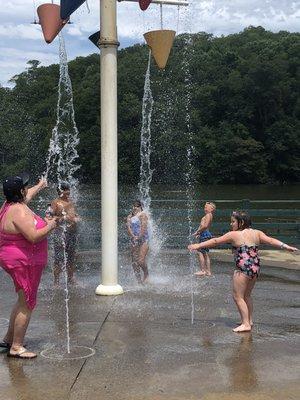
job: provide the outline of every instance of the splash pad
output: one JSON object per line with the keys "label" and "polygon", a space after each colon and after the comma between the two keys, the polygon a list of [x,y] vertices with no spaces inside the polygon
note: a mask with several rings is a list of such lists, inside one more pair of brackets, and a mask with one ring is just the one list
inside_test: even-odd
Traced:
{"label": "splash pad", "polygon": [[9,320],[5,318],[0,318],[0,326],[7,326],[9,322]]}
{"label": "splash pad", "polygon": [[58,361],[70,361],[74,360],[85,359],[91,357],[95,354],[96,351],[92,348],[84,346],[73,346],[71,347],[69,352],[64,349],[55,347],[56,346],[53,346],[49,348],[44,350],[40,353],[42,357],[43,357],[47,359]]}

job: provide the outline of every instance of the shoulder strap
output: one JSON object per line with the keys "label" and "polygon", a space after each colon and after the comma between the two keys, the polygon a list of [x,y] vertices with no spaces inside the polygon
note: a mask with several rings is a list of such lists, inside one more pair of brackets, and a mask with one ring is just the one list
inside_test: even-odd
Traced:
{"label": "shoulder strap", "polygon": [[244,231],[241,231],[242,238],[243,242],[243,245],[247,244],[245,242]]}

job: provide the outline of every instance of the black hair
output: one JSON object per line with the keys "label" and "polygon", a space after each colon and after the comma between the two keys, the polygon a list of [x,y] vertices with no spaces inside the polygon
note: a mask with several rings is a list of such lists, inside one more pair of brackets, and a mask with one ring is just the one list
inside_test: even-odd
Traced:
{"label": "black hair", "polygon": [[57,190],[58,194],[60,194],[64,191],[66,190],[70,190],[70,184],[67,182],[62,182],[57,186]]}
{"label": "black hair", "polygon": [[5,195],[7,203],[21,203],[25,201],[25,197],[24,196],[21,192],[22,189],[18,190],[13,193],[8,193]]}
{"label": "black hair", "polygon": [[29,181],[29,175],[26,173],[22,173],[18,175],[6,178],[5,179],[3,183],[3,193],[8,203],[21,203],[25,201],[25,197],[22,192],[23,189],[28,185]]}
{"label": "black hair", "polygon": [[252,223],[250,215],[246,211],[242,210],[232,211],[232,217],[236,219],[238,223],[238,229],[240,230],[250,228],[252,225]]}
{"label": "black hair", "polygon": [[143,211],[143,203],[139,200],[135,200],[133,204],[133,206],[135,206],[140,207]]}

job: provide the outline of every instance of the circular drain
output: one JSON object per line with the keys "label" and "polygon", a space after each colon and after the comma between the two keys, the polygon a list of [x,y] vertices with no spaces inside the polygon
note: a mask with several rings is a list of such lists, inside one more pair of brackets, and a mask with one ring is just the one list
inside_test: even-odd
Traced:
{"label": "circular drain", "polygon": [[216,323],[212,322],[208,322],[207,325],[209,328],[215,327],[216,325]]}
{"label": "circular drain", "polygon": [[83,346],[72,346],[69,353],[65,350],[58,348],[53,347],[46,349],[41,352],[41,356],[48,359],[57,360],[55,361],[74,360],[88,358],[94,355],[95,354],[95,350],[91,348]]}
{"label": "circular drain", "polygon": [[0,326],[7,326],[9,322],[9,320],[5,318],[0,318]]}

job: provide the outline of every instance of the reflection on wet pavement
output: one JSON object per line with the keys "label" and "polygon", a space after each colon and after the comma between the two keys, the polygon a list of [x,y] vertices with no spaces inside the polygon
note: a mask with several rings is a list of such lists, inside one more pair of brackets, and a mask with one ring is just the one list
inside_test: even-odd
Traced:
{"label": "reflection on wet pavement", "polygon": [[[191,324],[190,279],[187,255],[166,254],[151,270],[152,278],[147,286],[138,286],[134,279],[128,254],[123,254],[120,261],[122,267],[120,280],[126,294],[114,298],[98,297],[93,294],[98,282],[98,264],[92,263],[80,264],[77,276],[78,286],[70,288],[71,357],[84,346],[95,350],[95,354],[88,358],[66,359],[63,355],[66,341],[63,288],[53,289],[51,271],[45,273],[41,287],[38,306],[31,323],[27,337],[28,348],[44,354],[52,348],[61,350],[58,359],[45,358],[40,355],[38,359],[29,361],[9,359],[5,354],[0,354],[0,400],[53,400],[60,399],[77,400],[99,398],[106,400],[120,398],[124,400],[215,400],[269,400],[299,399],[299,328],[300,324],[299,305],[299,284],[287,279],[275,280],[266,276],[258,282],[254,292],[255,325],[251,333],[235,334],[231,331],[239,319],[231,294],[232,264],[214,264],[214,276],[210,278],[194,279],[192,286],[195,303],[195,321]],[[14,291],[8,278],[0,271],[1,299],[0,335],[4,334],[8,313],[14,301]],[[281,275],[288,275],[289,271],[282,270]]]}

